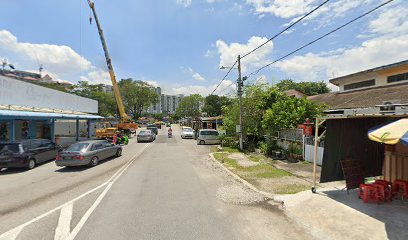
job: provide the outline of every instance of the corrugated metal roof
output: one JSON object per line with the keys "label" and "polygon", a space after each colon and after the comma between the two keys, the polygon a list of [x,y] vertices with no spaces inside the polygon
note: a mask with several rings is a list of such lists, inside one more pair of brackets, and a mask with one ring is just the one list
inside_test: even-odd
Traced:
{"label": "corrugated metal roof", "polygon": [[0,119],[3,118],[48,118],[53,119],[51,118],[58,119],[102,119],[103,117],[97,115],[83,114],[67,114],[61,113],[39,112],[22,111],[4,110],[0,110]]}

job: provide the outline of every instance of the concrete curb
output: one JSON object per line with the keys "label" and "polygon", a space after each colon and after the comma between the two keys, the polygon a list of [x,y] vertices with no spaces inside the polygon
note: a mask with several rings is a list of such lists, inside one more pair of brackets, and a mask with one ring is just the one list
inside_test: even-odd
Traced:
{"label": "concrete curb", "polygon": [[[258,189],[253,185],[242,178],[227,168],[221,163],[217,160],[215,159],[214,154],[215,153],[210,153],[209,155],[211,159],[215,162],[223,169],[236,179],[252,190],[264,196],[269,200],[271,200],[276,203],[279,204],[284,210],[284,201],[280,201],[275,199],[274,195],[271,194],[267,192],[262,191]],[[226,153],[224,152],[216,152],[219,153]]]}

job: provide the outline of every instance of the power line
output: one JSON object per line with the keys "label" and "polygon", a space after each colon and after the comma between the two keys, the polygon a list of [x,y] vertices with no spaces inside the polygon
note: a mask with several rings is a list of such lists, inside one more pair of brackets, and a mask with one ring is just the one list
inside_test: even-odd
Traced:
{"label": "power line", "polygon": [[235,61],[235,63],[230,67],[228,72],[227,73],[222,79],[219,83],[211,93],[210,95],[212,95],[218,88],[221,84],[226,78],[235,66],[237,63],[237,61]]}
{"label": "power line", "polygon": [[[309,12],[294,22],[278,33],[276,34],[265,42],[249,52],[242,56],[241,59],[251,54],[257,50],[285,32],[297,24],[310,15],[317,10],[330,1],[331,0],[326,0]],[[232,70],[237,63],[237,61],[235,61],[235,62],[224,77],[219,83],[216,87],[211,93],[210,95],[211,95],[218,89],[221,84],[226,78]]]}
{"label": "power line", "polygon": [[248,77],[257,74],[262,70],[277,62],[282,60],[287,57],[307,47],[329,35],[337,31],[354,22],[360,19],[386,5],[390,3],[395,0],[387,0],[389,1],[383,3],[378,6],[351,20],[340,26],[325,34],[306,44],[289,53],[278,59],[268,64],[249,74]]}
{"label": "power line", "polygon": [[270,38],[265,42],[249,52],[242,56],[241,59],[251,54],[274,39],[288,30],[298,23],[300,22],[307,17],[317,10],[330,1],[331,0],[327,0],[325,1],[316,7],[311,11],[306,14],[302,17],[297,20],[281,31]]}

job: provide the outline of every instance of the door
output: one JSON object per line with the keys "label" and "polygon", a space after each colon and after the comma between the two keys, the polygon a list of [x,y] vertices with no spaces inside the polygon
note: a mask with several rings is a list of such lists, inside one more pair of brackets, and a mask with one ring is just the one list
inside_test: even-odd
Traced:
{"label": "door", "polygon": [[45,160],[46,161],[54,159],[58,152],[58,149],[54,143],[49,140],[43,139],[45,140],[41,140],[41,146],[44,150],[44,154]]}
{"label": "door", "polygon": [[47,154],[46,148],[42,146],[42,140],[30,140],[28,144],[28,146],[29,152],[33,153],[35,159],[37,163],[40,163],[47,160],[48,157]]}
{"label": "door", "polygon": [[106,141],[107,142],[103,142],[103,145],[105,154],[105,158],[108,158],[114,156],[116,153],[116,147],[111,144],[110,142]]}
{"label": "door", "polygon": [[106,157],[106,152],[104,146],[102,142],[97,142],[99,143],[95,143],[93,147],[94,150],[92,156],[97,156],[99,160],[105,159]]}

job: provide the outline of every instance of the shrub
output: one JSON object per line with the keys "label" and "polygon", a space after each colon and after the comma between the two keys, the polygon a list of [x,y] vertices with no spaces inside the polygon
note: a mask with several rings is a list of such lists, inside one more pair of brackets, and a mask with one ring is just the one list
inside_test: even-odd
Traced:
{"label": "shrub", "polygon": [[259,146],[260,149],[262,153],[263,153],[270,156],[271,154],[272,156],[272,152],[275,151],[281,150],[281,149],[277,144],[276,140],[268,139],[266,139],[266,140],[260,143]]}
{"label": "shrub", "polygon": [[238,148],[239,146],[239,145],[235,137],[222,135],[222,136],[219,137],[220,141],[221,140],[223,148],[224,147]]}

